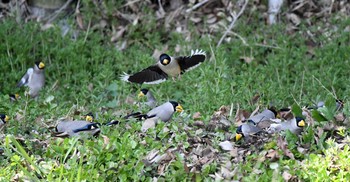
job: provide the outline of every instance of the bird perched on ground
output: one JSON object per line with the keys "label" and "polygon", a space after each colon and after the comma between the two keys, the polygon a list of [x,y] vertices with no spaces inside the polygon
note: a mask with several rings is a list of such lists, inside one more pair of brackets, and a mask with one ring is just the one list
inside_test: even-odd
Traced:
{"label": "bird perched on ground", "polygon": [[8,122],[10,118],[8,115],[4,114],[0,114],[0,127],[1,127],[5,124],[7,123],[5,122]]}
{"label": "bird perched on ground", "polygon": [[25,86],[29,87],[29,94],[32,98],[36,98],[38,95],[40,90],[44,87],[45,83],[45,78],[44,71],[45,65],[43,62],[37,61],[39,62],[35,62],[35,64],[33,68],[29,68],[26,73],[17,84],[17,87]]}
{"label": "bird perched on ground", "polygon": [[268,120],[275,119],[277,116],[277,112],[274,108],[271,108],[267,109],[263,111],[262,112],[250,117],[251,118],[247,119],[247,122],[249,122],[256,125],[260,122]]}
{"label": "bird perched on ground", "polygon": [[[314,106],[310,106],[306,107],[310,110],[313,109],[318,109],[324,107],[325,107],[325,103],[324,101],[320,101],[315,105]],[[335,99],[335,103],[336,109],[337,111],[341,110],[344,106],[344,102],[343,101],[339,99]]]}
{"label": "bird perched on ground", "polygon": [[60,137],[77,136],[83,133],[86,133],[93,136],[97,136],[100,132],[100,126],[103,125],[109,126],[118,124],[119,122],[120,121],[113,120],[107,123],[103,124],[99,123],[80,120],[76,121],[63,121],[59,123],[56,127],[56,133],[54,133],[55,136]]}
{"label": "bird perched on ground", "polygon": [[9,94],[10,100],[10,101],[14,102],[18,100],[20,97],[20,95],[18,94]]}
{"label": "bird perched on ground", "polygon": [[250,138],[250,136],[257,134],[261,132],[263,132],[263,130],[251,124],[247,123],[243,123],[243,124],[239,126],[236,130],[235,141],[239,141],[242,137],[243,138],[246,140]]}
{"label": "bird perched on ground", "polygon": [[192,50],[190,56],[171,57],[167,54],[161,54],[157,63],[157,64],[151,66],[139,72],[132,75],[129,75],[125,73],[121,77],[122,80],[135,83],[144,84],[142,83],[149,84],[156,84],[160,83],[164,81],[169,77],[173,77],[179,76],[187,71],[192,69],[198,66],[205,61],[206,55],[204,51],[200,50]]}
{"label": "bird perched on ground", "polygon": [[284,122],[273,124],[268,128],[268,132],[273,133],[279,132],[282,131],[290,130],[292,133],[299,134],[302,132],[303,128],[306,124],[303,118],[299,117],[295,117],[291,119]]}
{"label": "bird perched on ground", "polygon": [[124,117],[126,119],[132,117],[140,119],[157,118],[164,122],[169,121],[175,112],[181,112],[183,111],[183,107],[178,103],[174,101],[169,101],[151,110],[146,114],[141,114],[140,112],[134,113],[132,113]]}
{"label": "bird perched on ground", "polygon": [[[76,136],[80,135],[81,134],[79,130],[80,129],[86,127],[86,126],[91,124],[91,122],[82,120],[79,120],[75,121],[61,121],[56,127],[56,131],[55,136],[61,137]],[[91,129],[89,130],[85,130],[83,131],[94,136],[97,135],[100,131],[100,130],[97,126],[93,127],[91,125]]]}
{"label": "bird perched on ground", "polygon": [[150,90],[143,88],[138,95],[139,98],[141,98],[145,96],[146,96],[147,100],[145,103],[147,105],[151,107],[152,108],[154,108],[155,107],[157,102],[155,98],[151,92]]}

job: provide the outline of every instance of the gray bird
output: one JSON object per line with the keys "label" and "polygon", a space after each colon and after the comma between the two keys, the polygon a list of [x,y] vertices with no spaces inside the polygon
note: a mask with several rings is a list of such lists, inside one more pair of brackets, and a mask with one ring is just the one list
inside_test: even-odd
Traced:
{"label": "gray bird", "polygon": [[[344,106],[344,102],[342,100],[338,99],[335,100],[336,109],[337,111],[341,110]],[[316,109],[321,108],[325,106],[325,102],[323,101],[321,101],[317,103],[317,105],[309,107],[308,106],[309,111],[311,109]]]}
{"label": "gray bird", "polygon": [[124,117],[126,119],[132,117],[140,119],[145,119],[152,118],[156,117],[165,122],[170,120],[172,116],[175,112],[181,112],[183,111],[183,107],[178,103],[174,101],[169,101],[151,110],[146,114],[144,114],[138,113],[140,112],[130,114]]}
{"label": "gray bird", "polygon": [[235,140],[235,141],[239,141],[242,138],[246,139],[245,140],[249,139],[251,135],[253,135],[257,134],[261,132],[263,132],[263,130],[251,124],[245,123],[244,123],[238,127],[236,131]]}
{"label": "gray bird", "polygon": [[143,88],[138,95],[139,98],[141,98],[145,96],[146,96],[147,100],[145,103],[147,105],[151,107],[152,108],[154,108],[156,106],[157,102],[155,98],[151,92],[150,90]]}
{"label": "gray bird", "polygon": [[121,76],[121,80],[129,82],[143,84],[143,83],[148,84],[157,84],[166,81],[170,77],[175,78],[173,77],[179,76],[184,73],[190,70],[195,68],[205,61],[206,55],[204,51],[200,50],[192,50],[190,56],[171,57],[167,54],[161,54],[157,63],[157,64],[151,66],[139,72],[132,75],[129,75],[125,73]]}
{"label": "gray bird", "polygon": [[259,122],[266,121],[271,119],[275,119],[277,115],[277,111],[275,109],[271,108],[270,108],[268,109],[267,109],[253,116],[248,119],[247,120],[247,121],[255,124],[255,125],[259,123]]}
{"label": "gray bird", "polygon": [[[94,136],[98,134],[100,131],[100,130],[97,125],[99,124],[95,123],[92,123],[88,121],[78,120],[76,121],[61,121],[56,127],[56,132],[58,132],[54,135],[61,137],[73,136],[77,136],[84,132],[90,134]],[[89,127],[89,129],[81,129],[88,127]]]}
{"label": "gray bird", "polygon": [[26,73],[17,84],[17,87],[25,86],[29,87],[29,94],[32,98],[36,98],[38,95],[40,90],[44,87],[45,83],[45,76],[44,71],[45,65],[43,62],[37,61],[39,62],[35,62],[35,64],[33,68],[29,68]]}
{"label": "gray bird", "polygon": [[10,117],[8,115],[4,114],[0,114],[0,127],[1,127],[7,123],[9,121]]}
{"label": "gray bird", "polygon": [[292,133],[299,134],[302,132],[303,128],[306,124],[303,118],[299,117],[295,117],[291,119],[284,122],[273,124],[268,128],[268,132],[273,133],[279,132],[282,131],[290,130]]}
{"label": "gray bird", "polygon": [[99,128],[101,125],[110,126],[119,124],[119,121],[115,120],[109,121],[111,122],[101,124],[101,123],[78,120],[80,121],[63,121],[59,123],[56,127],[56,131],[55,136],[61,137],[76,136],[77,136],[83,133],[86,133],[93,136],[97,136],[100,132],[100,128]]}

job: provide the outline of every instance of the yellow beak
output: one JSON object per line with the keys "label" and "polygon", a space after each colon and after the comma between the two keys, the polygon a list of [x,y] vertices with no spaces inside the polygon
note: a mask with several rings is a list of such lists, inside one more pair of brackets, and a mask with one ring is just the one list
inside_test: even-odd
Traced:
{"label": "yellow beak", "polygon": [[86,117],[86,121],[91,122],[93,121],[93,117],[88,115]]}
{"label": "yellow beak", "polygon": [[164,64],[168,64],[169,62],[169,60],[168,59],[164,59],[163,62]]}
{"label": "yellow beak", "polygon": [[5,115],[5,120],[4,118],[5,122],[8,122],[10,119],[11,118],[7,115]]}
{"label": "yellow beak", "polygon": [[138,94],[138,98],[140,98],[144,96],[145,96],[143,92],[141,92]]}
{"label": "yellow beak", "polygon": [[236,141],[238,141],[242,138],[242,134],[240,134],[236,133],[235,137]]}
{"label": "yellow beak", "polygon": [[45,64],[42,62],[39,63],[39,68],[42,69],[45,67]]}
{"label": "yellow beak", "polygon": [[304,120],[302,120],[298,122],[298,124],[300,127],[304,127],[306,124]]}
{"label": "yellow beak", "polygon": [[281,115],[278,113],[276,116],[276,118],[281,119]]}
{"label": "yellow beak", "polygon": [[177,105],[179,106],[176,106],[175,110],[176,108],[176,112],[182,112],[183,111],[183,107],[181,105]]}

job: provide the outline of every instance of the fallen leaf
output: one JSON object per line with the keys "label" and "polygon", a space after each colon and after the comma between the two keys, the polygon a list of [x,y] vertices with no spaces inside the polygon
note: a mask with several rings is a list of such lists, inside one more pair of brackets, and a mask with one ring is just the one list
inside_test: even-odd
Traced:
{"label": "fallen leaf", "polygon": [[202,121],[194,121],[194,124],[193,125],[201,128],[205,126],[204,122]]}
{"label": "fallen leaf", "polygon": [[284,180],[287,181],[289,181],[292,177],[292,175],[286,171],[284,171],[282,175]]}
{"label": "fallen leaf", "polygon": [[276,150],[270,149],[265,156],[266,157],[268,158],[272,161],[274,161],[278,159],[279,157],[278,152]]}
{"label": "fallen leaf", "polygon": [[241,56],[240,59],[244,61],[244,62],[249,64],[255,59],[252,57]]}
{"label": "fallen leaf", "polygon": [[200,119],[201,117],[201,116],[200,112],[195,112],[192,117],[195,121],[195,119]]}
{"label": "fallen leaf", "polygon": [[141,129],[142,132],[146,132],[149,128],[154,128],[158,119],[158,117],[155,117],[147,119],[143,122]]}
{"label": "fallen leaf", "polygon": [[277,146],[283,151],[284,155],[288,156],[291,159],[295,159],[294,156],[294,154],[288,149],[286,140],[283,137],[279,136],[277,140]]}
{"label": "fallen leaf", "polygon": [[225,142],[220,142],[219,145],[223,150],[228,151],[233,150],[233,148],[232,144],[228,141],[223,141]]}

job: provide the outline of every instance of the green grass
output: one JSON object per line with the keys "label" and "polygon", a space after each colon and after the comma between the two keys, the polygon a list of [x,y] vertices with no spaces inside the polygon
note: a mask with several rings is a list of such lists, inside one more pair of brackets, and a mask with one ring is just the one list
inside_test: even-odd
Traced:
{"label": "green grass", "polygon": [[[268,27],[261,22],[254,25],[239,23],[234,30],[245,39],[249,46],[243,44],[239,38],[233,37],[232,41],[215,49],[219,36],[205,36],[193,35],[192,41],[186,42],[181,35],[173,33],[165,35],[166,30],[156,31],[144,35],[142,31],[153,30],[156,25],[153,19],[146,29],[140,25],[131,28],[126,36],[133,41],[125,51],[118,51],[100,31],[82,32],[76,42],[72,41],[67,37],[62,38],[58,29],[40,31],[40,26],[33,23],[19,25],[10,19],[2,23],[0,31],[0,58],[1,62],[0,101],[0,112],[4,112],[13,117],[4,130],[5,137],[1,143],[4,153],[1,157],[0,181],[7,181],[17,174],[23,179],[45,179],[59,181],[66,179],[70,181],[86,180],[91,181],[109,181],[117,178],[121,181],[140,180],[150,181],[154,175],[158,177],[157,166],[144,166],[143,158],[153,149],[164,153],[167,149],[182,146],[182,150],[191,151],[188,139],[196,135],[194,130],[185,132],[185,126],[193,124],[192,113],[201,112],[203,122],[208,123],[212,115],[220,106],[233,104],[235,110],[238,103],[241,108],[252,111],[257,106],[249,102],[256,93],[262,95],[259,103],[265,107],[272,103],[279,108],[290,106],[297,102],[299,107],[332,97],[330,91],[334,90],[338,98],[347,101],[350,88],[348,81],[350,67],[349,56],[350,35],[342,30],[349,21],[335,22],[340,28],[331,35],[331,40],[321,34],[315,38],[323,45],[314,49],[314,56],[308,56],[305,36],[298,33],[291,35],[284,33],[285,26]],[[78,119],[80,113],[99,112],[98,122],[106,122],[110,119],[120,119],[120,116],[138,108],[125,102],[126,96],[135,97],[140,86],[120,81],[119,77],[123,72],[134,73],[156,62],[151,56],[154,49],[162,49],[165,44],[169,46],[169,54],[174,54],[176,44],[189,48],[181,50],[182,55],[189,54],[191,49],[202,49],[206,51],[209,59],[198,68],[183,75],[181,79],[174,82],[170,80],[158,85],[144,86],[151,89],[159,101],[176,100],[182,104],[188,117],[175,115],[171,123],[162,123],[144,135],[140,134],[141,123],[133,121],[123,122],[112,128],[102,127],[102,134],[110,139],[106,143],[102,137],[79,140],[75,138],[61,140],[50,137],[48,126],[54,125],[59,118],[68,117]],[[37,59],[46,63],[46,85],[37,102],[24,96],[24,88],[19,89],[15,87],[17,82],[26,71]],[[221,164],[217,161],[203,167],[196,173],[186,173],[183,164],[190,159],[175,155],[172,163],[166,168],[159,180],[189,180],[193,179],[209,181],[214,179],[208,176],[218,171]],[[280,173],[269,168],[269,161],[254,165],[261,154],[253,154],[246,162],[238,164],[238,173],[234,180],[241,176],[244,181],[259,179],[267,181],[271,179],[282,180]],[[318,172],[327,173],[327,169],[317,164],[318,154],[311,154],[306,167],[286,158],[279,159],[280,166],[287,166],[291,175],[296,175],[305,180],[316,179]],[[312,128],[301,137],[304,144],[311,143],[313,152],[334,156],[334,152],[324,152],[324,148],[314,143]],[[217,144],[225,139],[225,132],[218,130],[212,147],[223,153]],[[10,103],[7,94],[19,92],[22,97],[19,102]],[[328,179],[349,179],[348,174],[339,173]],[[290,137],[290,150],[297,154],[296,146],[291,144],[299,139]],[[241,56],[254,58],[252,63],[248,64],[241,60]],[[262,175],[257,175],[251,171],[257,168],[263,171]],[[24,138],[20,143],[16,143],[13,136]],[[348,147],[340,157],[344,159],[349,152]],[[167,133],[162,130],[164,126],[170,129]],[[258,45],[264,43],[277,48]],[[44,144],[33,139],[46,140]],[[349,170],[347,166],[338,170]],[[309,158],[307,154],[299,158]],[[229,133],[235,132],[233,126]],[[340,161],[341,165],[349,162]]]}

